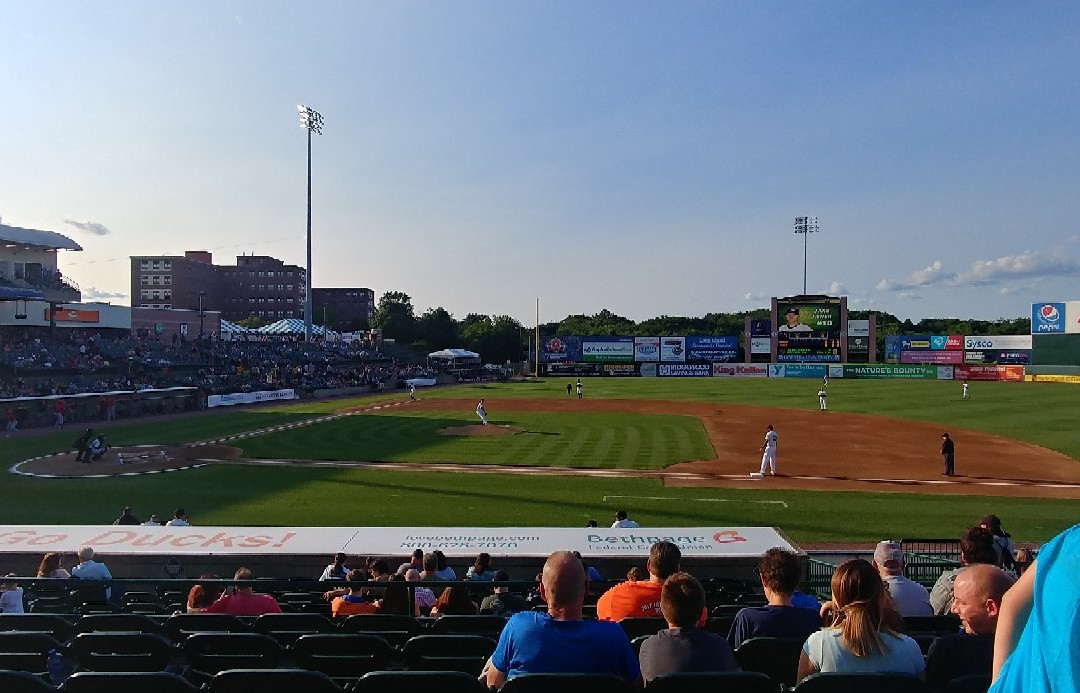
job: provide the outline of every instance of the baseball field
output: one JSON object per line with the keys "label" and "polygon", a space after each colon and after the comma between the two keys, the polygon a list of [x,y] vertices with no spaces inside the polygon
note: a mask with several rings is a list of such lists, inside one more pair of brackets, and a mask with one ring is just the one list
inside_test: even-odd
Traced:
{"label": "baseball field", "polygon": [[[617,508],[647,526],[775,525],[805,545],[864,543],[884,538],[953,537],[987,513],[997,513],[1017,541],[1040,543],[1080,518],[1080,438],[1074,431],[1080,388],[1058,383],[974,383],[971,400],[962,400],[959,382],[831,380],[828,412],[818,411],[818,381],[793,379],[586,379],[583,400],[567,396],[565,377],[505,383],[421,390],[415,403],[404,392],[346,400],[315,401],[242,411],[213,411],[194,416],[104,427],[115,451],[91,466],[75,462],[69,446],[81,428],[0,440],[0,461],[13,470],[0,485],[0,524],[101,524],[111,522],[127,504],[143,517],[182,506],[201,525],[382,526],[583,526],[589,518],[607,524]],[[779,432],[779,476],[753,480],[767,424]],[[941,478],[940,437],[945,430],[957,441],[957,477]],[[473,410],[483,396],[491,425],[482,428]]]}

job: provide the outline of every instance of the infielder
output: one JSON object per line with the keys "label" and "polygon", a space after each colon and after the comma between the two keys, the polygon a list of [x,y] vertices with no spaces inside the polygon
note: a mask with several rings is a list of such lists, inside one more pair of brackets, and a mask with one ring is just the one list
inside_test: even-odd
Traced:
{"label": "infielder", "polygon": [[825,411],[827,410],[827,391],[823,386],[817,393],[819,401],[820,410]]}
{"label": "infielder", "polygon": [[409,383],[409,393],[410,401],[416,401],[416,388],[415,383]]}
{"label": "infielder", "polygon": [[579,377],[576,383],[576,393],[579,400],[583,398],[583,386],[582,382]]}
{"label": "infielder", "polygon": [[969,399],[969,384],[966,380],[963,384],[963,390],[962,399],[966,400]]}
{"label": "infielder", "polygon": [[487,417],[487,413],[484,407],[484,399],[481,399],[478,404],[476,408],[476,414],[480,419],[483,425],[488,425]]}
{"label": "infielder", "polygon": [[772,425],[768,425],[763,444],[761,447],[763,453],[760,470],[757,476],[764,476],[768,468],[772,475],[776,477],[776,453],[778,437]]}

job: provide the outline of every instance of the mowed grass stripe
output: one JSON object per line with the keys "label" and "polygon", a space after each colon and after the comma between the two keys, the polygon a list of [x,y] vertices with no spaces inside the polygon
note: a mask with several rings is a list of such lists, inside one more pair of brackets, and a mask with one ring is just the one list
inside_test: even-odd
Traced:
{"label": "mowed grass stripe", "polygon": [[[440,435],[438,430],[475,423],[445,413],[395,410],[348,417],[293,430],[273,433],[238,442],[246,457],[409,462],[439,462],[578,467],[659,468],[678,462],[710,458],[714,455],[700,420],[694,417],[667,415],[514,412],[498,416],[496,423],[520,428],[522,432],[514,435],[465,437]],[[621,455],[613,456],[611,450],[623,450]]]}

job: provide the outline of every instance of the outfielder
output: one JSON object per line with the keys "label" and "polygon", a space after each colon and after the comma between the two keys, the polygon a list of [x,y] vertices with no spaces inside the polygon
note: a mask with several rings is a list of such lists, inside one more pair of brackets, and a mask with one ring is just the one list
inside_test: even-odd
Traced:
{"label": "outfielder", "polygon": [[761,450],[763,453],[760,470],[757,476],[764,476],[768,468],[772,475],[776,477],[776,453],[778,437],[771,423],[767,429]]}
{"label": "outfielder", "polygon": [[962,391],[962,399],[966,400],[969,399],[969,383],[966,381],[964,381]]}
{"label": "outfielder", "polygon": [[476,414],[480,419],[483,425],[488,425],[487,417],[487,413],[484,407],[484,399],[481,399],[478,404],[476,408]]}
{"label": "outfielder", "polygon": [[820,410],[825,411],[827,410],[827,391],[823,386],[817,393],[819,401]]}

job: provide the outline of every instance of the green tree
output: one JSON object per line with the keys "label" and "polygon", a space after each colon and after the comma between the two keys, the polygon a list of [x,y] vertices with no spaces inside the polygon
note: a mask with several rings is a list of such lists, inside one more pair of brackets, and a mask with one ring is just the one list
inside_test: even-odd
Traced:
{"label": "green tree", "polygon": [[388,291],[380,297],[372,323],[374,327],[382,329],[384,338],[390,338],[395,339],[402,343],[410,343],[416,336],[417,321],[410,296],[402,292]]}
{"label": "green tree", "polygon": [[461,336],[467,348],[480,354],[484,362],[501,364],[507,361],[522,361],[526,347],[524,327],[516,320],[510,316],[500,315],[493,318],[485,315],[469,314],[461,325]]}
{"label": "green tree", "polygon": [[425,343],[430,350],[436,350],[458,346],[459,340],[457,325],[450,313],[441,307],[427,309],[417,321],[417,339]]}

